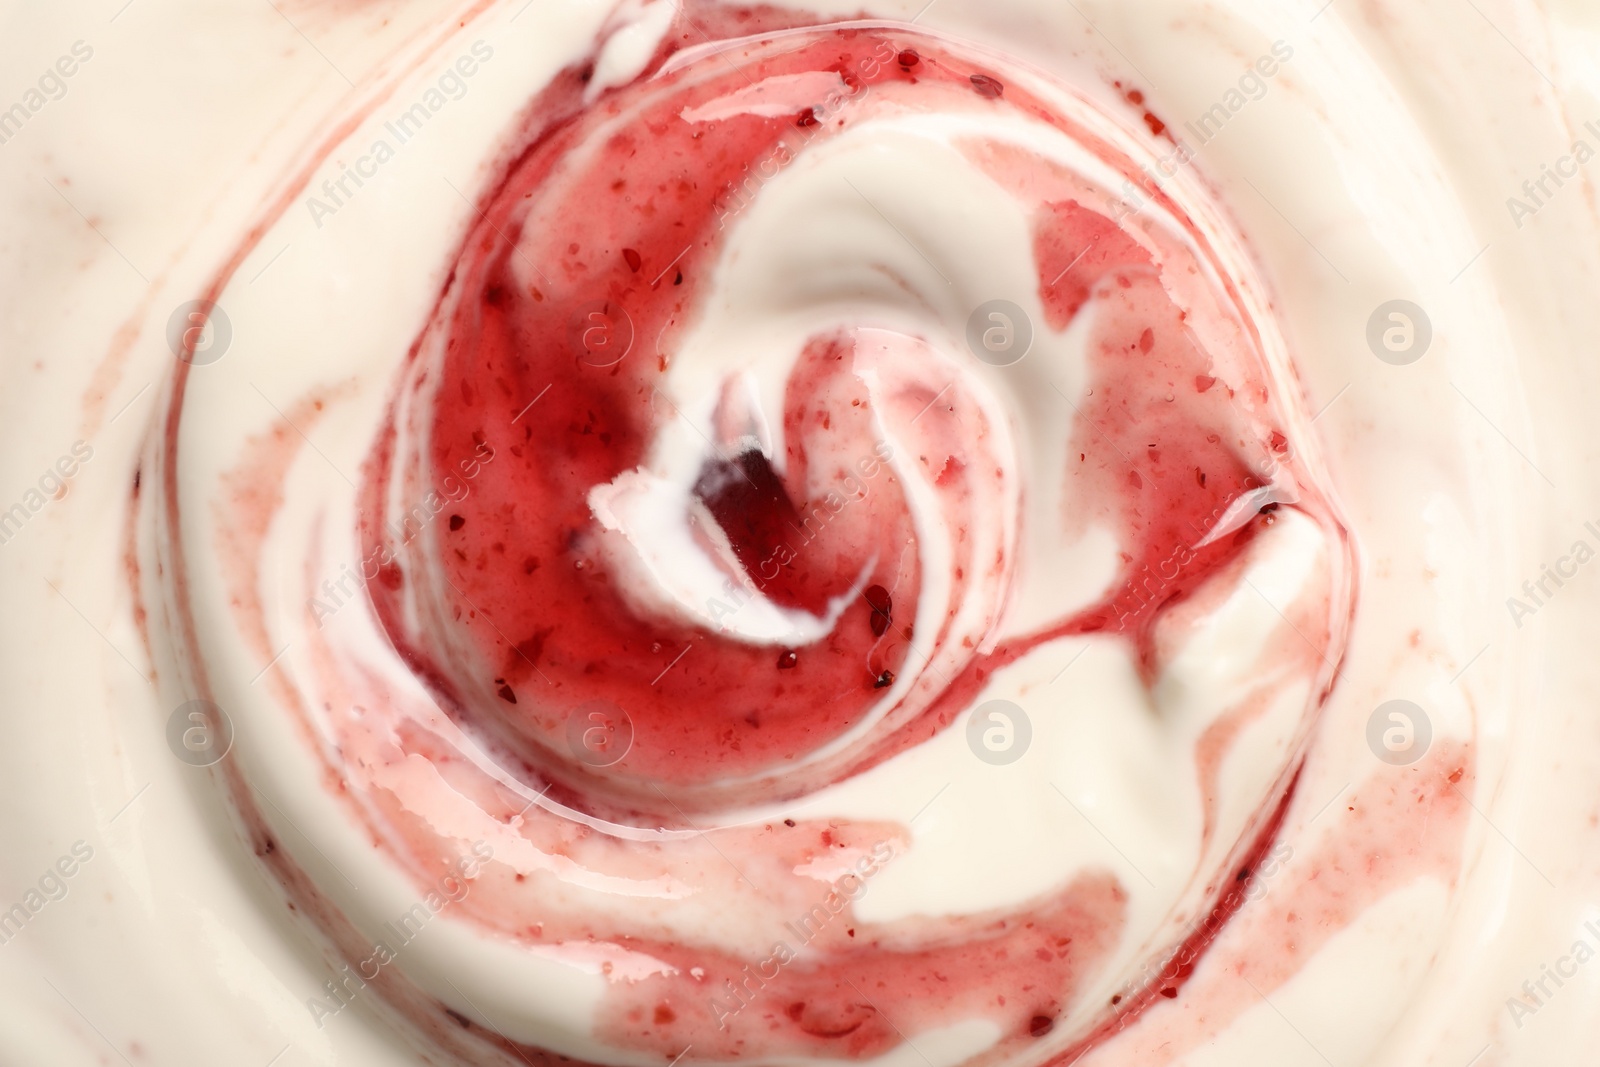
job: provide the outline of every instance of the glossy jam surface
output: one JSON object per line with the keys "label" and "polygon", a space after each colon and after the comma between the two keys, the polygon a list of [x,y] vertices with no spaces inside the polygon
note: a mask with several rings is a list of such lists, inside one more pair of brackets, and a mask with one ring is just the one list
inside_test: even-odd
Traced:
{"label": "glossy jam surface", "polygon": [[[444,363],[425,380],[434,406],[424,467],[436,479],[485,454],[500,457],[424,551],[387,570],[374,592],[397,644],[425,667],[464,716],[533,768],[570,761],[569,719],[582,706],[623,710],[632,746],[603,776],[653,788],[778,773],[862,723],[906,669],[907,648],[949,636],[914,633],[923,567],[900,464],[909,463],[936,495],[959,552],[966,529],[993,519],[982,507],[1020,476],[1016,457],[998,451],[977,387],[955,378],[940,389],[922,368],[929,340],[836,330],[810,338],[789,369],[781,411],[753,412],[736,376],[722,380],[705,426],[674,401],[671,372],[712,279],[739,183],[891,109],[990,111],[1058,122],[1041,103],[988,71],[909,37],[850,30],[760,45],[735,68],[710,58],[623,90],[539,138],[503,181],[453,276]],[[1002,144],[965,144],[976,164],[1030,202],[1039,293],[1051,330],[1064,331],[1093,299],[1087,393],[1062,401],[1062,419],[1076,415],[1066,527],[1097,520],[1117,529],[1125,566],[1107,596],[1043,629],[966,653],[956,674],[904,698],[919,704],[903,729],[970,692],[974,682],[1050,636],[1108,630],[1129,633],[1150,669],[1149,632],[1161,613],[1239,557],[1265,516],[1214,537],[1217,521],[1290,452],[1261,374],[1222,381],[1162,282],[1151,252],[1079,200],[1070,175]],[[653,447],[674,420],[704,437],[705,460],[678,504],[723,571],[724,587],[708,589],[699,619],[639,601],[624,534],[597,521],[592,493],[651,466]],[[748,641],[718,625],[752,599],[828,621],[825,637]],[[428,616],[467,631],[472,658],[448,664],[428,655],[429,640],[399,623],[399,604],[419,576],[435,597]],[[951,617],[966,592],[987,592],[997,614],[1017,573],[1011,544],[952,568]],[[369,530],[369,549],[394,551],[404,514]],[[815,107],[764,102],[798,84],[815,87]],[[780,423],[782,451],[751,430]],[[858,746],[879,753],[898,743],[883,735]]]}

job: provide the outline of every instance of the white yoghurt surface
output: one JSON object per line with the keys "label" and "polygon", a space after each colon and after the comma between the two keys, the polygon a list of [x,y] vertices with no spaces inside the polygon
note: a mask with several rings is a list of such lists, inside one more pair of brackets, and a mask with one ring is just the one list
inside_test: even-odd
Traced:
{"label": "white yoghurt surface", "polygon": [[[564,69],[593,57],[585,104],[633,83],[682,13],[669,3],[209,3],[117,0],[94,10],[14,5],[0,46],[1,231],[0,576],[10,739],[0,750],[0,1063],[323,1064],[539,1063],[540,1050],[593,1063],[1179,1064],[1587,1064],[1600,1000],[1600,728],[1590,713],[1600,498],[1592,489],[1597,206],[1590,163],[1600,152],[1599,15],[1578,4],[1043,2],[792,6],[802,24],[860,19],[1006,65],[1008,103],[1029,89],[1104,139],[1169,199],[1158,203],[1059,128],[951,96],[921,110],[887,87],[840,106],[850,124],[751,186],[718,223],[723,234],[659,385],[661,419],[639,463],[587,492],[591,542],[637,612],[775,657],[825,640],[870,583],[867,571],[813,611],[746,589],[727,610],[739,549],[696,479],[728,453],[786,454],[785,394],[819,331],[849,331],[879,450],[859,508],[899,485],[921,556],[915,632],[930,650],[888,675],[859,719],[801,756],[711,783],[606,777],[619,806],[580,804],[569,785],[504,758],[540,737],[465,726],[384,627],[430,635],[429,656],[473,679],[452,693],[511,714],[448,582],[415,577],[450,544],[444,509],[395,550],[408,578],[388,617],[367,591],[364,490],[400,514],[433,491],[466,508],[519,460],[501,441],[450,471],[431,453],[449,316],[467,305],[450,272],[467,239],[504,222],[484,200],[517,156],[531,103]],[[1265,507],[1274,518],[1209,585],[1154,626],[1152,675],[1120,632],[1074,632],[1029,646],[962,697],[959,720],[903,746],[874,747],[916,721],[968,655],[1003,648],[1111,595],[1123,546],[1073,472],[1108,295],[1058,331],[1042,299],[1026,187],[1005,187],[977,142],[1045,158],[1152,253],[1197,345],[1238,360],[1216,378],[1271,385],[1249,417],[1288,434],[1292,461],[1240,442],[1265,479],[1195,547],[1233,537]],[[978,1007],[917,1025],[875,1008],[895,1036],[856,1055],[655,1045],[619,1021],[618,996],[689,970],[667,948],[689,945],[761,966],[780,927],[866,870],[849,915],[893,942],[1026,911],[1071,885],[1102,887],[1117,918],[1028,1046]],[[792,114],[849,83],[813,72],[762,78],[681,112],[691,125]],[[968,318],[996,293],[1018,302],[1034,341],[1015,366],[970,359]],[[788,821],[841,829],[850,846],[769,870],[760,832]],[[1027,710],[1026,753],[985,760],[968,714],[997,699]],[[201,696],[226,709],[231,741],[220,762],[185,748],[185,707]],[[663,76],[725,77],[761,54],[703,40],[671,59]],[[924,460],[947,416],[982,477],[956,493]],[[218,286],[222,311],[178,361],[184,307]],[[557,269],[502,233],[519,288]],[[578,920],[625,935],[541,940],[526,928]],[[1257,844],[1219,930],[1199,923]],[[518,419],[567,419],[532,395]],[[453,757],[435,761],[406,746],[418,735]],[[660,794],[659,818],[625,812]]]}

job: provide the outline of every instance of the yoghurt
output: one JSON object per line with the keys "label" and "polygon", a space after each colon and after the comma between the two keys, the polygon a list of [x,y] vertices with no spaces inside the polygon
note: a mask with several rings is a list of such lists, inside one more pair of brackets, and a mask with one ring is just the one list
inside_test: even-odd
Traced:
{"label": "yoghurt", "polygon": [[[7,795],[13,822],[30,827],[0,967],[46,1009],[7,1035],[22,1060],[101,1056],[319,1062],[904,1063],[1561,1062],[1590,1003],[1579,944],[1593,879],[1555,851],[1582,829],[1514,832],[1517,814],[1580,787],[1537,761],[1547,721],[1524,685],[1551,618],[1584,610],[1581,565],[1541,569],[1532,515],[1505,509],[1531,486],[1578,483],[1528,442],[1507,349],[1523,292],[1473,258],[1472,168],[1414,137],[1436,118],[1381,58],[1409,23],[1352,36],[1359,13],[1123,12],[1009,8],[988,26],[966,7],[860,13],[656,5],[614,9],[469,7],[446,21],[409,13],[360,41],[370,11],[282,10],[298,41],[315,40],[339,88],[295,106],[189,236],[143,270],[94,214],[62,216],[102,244],[72,290],[96,309],[97,350],[37,386],[73,385],[75,438],[15,462],[20,493],[55,452],[92,455],[30,524],[9,531],[38,574],[13,579],[80,637],[12,675],[43,693],[94,685],[71,722],[93,755],[67,784]],[[188,984],[243,1030],[146,1005],[128,977]],[[40,534],[47,523],[108,578],[94,597]],[[95,928],[116,930],[110,986],[82,978]],[[28,901],[59,852],[77,868],[48,912]],[[30,727],[17,759],[66,765]],[[260,106],[241,96],[206,105],[225,124]],[[113,266],[147,277],[130,305],[110,277]]]}

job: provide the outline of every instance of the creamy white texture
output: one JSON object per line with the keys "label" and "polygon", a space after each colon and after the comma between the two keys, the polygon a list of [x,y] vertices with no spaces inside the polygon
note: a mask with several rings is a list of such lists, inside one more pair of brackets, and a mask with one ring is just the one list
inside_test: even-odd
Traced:
{"label": "creamy white texture", "polygon": [[[1263,97],[1237,113],[1195,164],[1250,240],[1283,321],[1344,502],[1365,559],[1352,655],[1320,729],[1283,838],[1303,857],[1339,829],[1340,795],[1384,770],[1365,746],[1366,719],[1381,701],[1405,696],[1428,709],[1436,741],[1470,738],[1478,761],[1466,861],[1457,886],[1419,882],[1367,909],[1293,979],[1188,1062],[1317,1062],[1420,1063],[1531,1063],[1580,1062],[1597,979],[1586,966],[1531,1016],[1513,1016],[1504,1002],[1581,937],[1594,912],[1594,726],[1581,724],[1593,595],[1584,570],[1519,629],[1503,603],[1600,516],[1583,478],[1594,447],[1581,408],[1596,386],[1574,340],[1592,334],[1583,295],[1592,283],[1595,218],[1586,181],[1515,230],[1503,203],[1524,177],[1568,151],[1594,103],[1580,61],[1522,42],[1563,92],[1558,98],[1492,28],[1432,10],[1338,4],[1323,14],[1171,5],[1080,7],[1098,34],[1073,9],[940,1],[921,21],[1071,75],[1099,67],[1141,86],[1169,125],[1202,114],[1276,38],[1296,50]],[[0,788],[11,836],[0,904],[16,899],[78,837],[96,849],[68,893],[0,948],[0,982],[10,1000],[0,1050],[19,1062],[97,1062],[104,1034],[125,1055],[136,1041],[157,1062],[266,1061],[325,1063],[413,1062],[360,1004],[317,1028],[304,1006],[328,975],[218,816],[204,773],[173,761],[161,737],[172,701],[154,697],[133,672],[150,673],[122,577],[126,494],[171,357],[162,340],[168,308],[191,296],[237,239],[266,181],[345,87],[288,27],[241,7],[202,38],[239,66],[254,56],[260,91],[218,90],[182,124],[140,50],[200,39],[196,11],[132,8],[92,40],[98,52],[67,95],[0,149],[8,203],[43,206],[37,222],[8,222],[7,494],[17,496],[80,435],[96,452],[70,490],[0,548],[9,603],[4,669],[19,710]],[[381,122],[403,109],[480,35],[496,49],[463,98],[321,227],[298,205],[244,266],[225,300],[236,340],[184,420],[186,435],[231,440],[244,420],[265,428],[309,380],[340,391],[307,434],[330,462],[302,450],[290,491],[344,508],[398,352],[413,338],[470,208],[440,177],[474,198],[478,161],[511,111],[590,40],[606,12],[539,4],[508,25],[514,5],[467,27],[374,115]],[[1118,869],[1103,840],[1081,822],[1002,817],[1047,810],[1021,781],[948,774],[938,761],[968,755],[954,731],[936,739],[886,815],[908,821],[942,781],[958,781],[915,825],[920,848],[876,879],[861,908],[879,915],[990,906],[1029,887],[990,861],[1048,832],[1076,834],[1069,848]],[[1150,739],[1088,735],[1065,750],[1079,807],[1155,881],[1187,868],[1162,837],[1185,819],[1159,768],[1099,766],[1093,751],[1140,751]],[[297,828],[312,832],[327,862],[316,880],[377,923],[404,913],[416,894],[325,810],[320,783],[289,759],[260,768],[298,859],[319,866]],[[250,129],[267,115],[297,135],[192,171],[83,148],[109,136],[86,107],[126,96],[183,136]],[[464,996],[514,1036],[522,981],[574,998],[551,1012],[582,1011],[594,988],[455,927],[445,915],[408,953],[439,960],[416,970],[460,976],[450,959],[493,957]],[[1363,340],[1370,310],[1394,296],[1417,300],[1433,318],[1433,348],[1409,368],[1379,363]],[[289,13],[352,78],[400,33],[313,9]],[[1052,649],[1086,691],[1115,692],[1126,666],[1084,641]],[[1139,1063],[1183,1000],[1149,1015],[1083,1062]],[[89,31],[54,18],[30,32],[15,69],[31,70]],[[301,742],[287,723],[241,715],[240,752],[291,753]],[[217,634],[214,660],[243,707],[264,663]],[[104,397],[83,395],[123,319],[143,329]],[[128,265],[37,179],[43,173],[157,284],[150,300]],[[318,527],[325,571],[358,554],[345,527]],[[1268,616],[1244,602],[1215,647],[1230,649]],[[993,686],[1042,686],[1055,670],[1025,663]],[[1539,23],[1510,9],[1484,9],[1515,40]],[[873,801],[846,789],[813,802],[862,815]],[[954,1054],[985,1039],[959,1029],[924,1046]],[[1467,98],[1491,121],[1466,123],[1435,102]],[[283,295],[299,286],[338,296],[283,311]],[[284,574],[283,617],[304,607],[303,589]],[[1108,791],[1148,775],[1145,802]],[[262,32],[300,51],[264,59]],[[1221,939],[1251,940],[1248,909]],[[353,635],[360,604],[328,623]],[[191,462],[222,471],[237,457],[220,453]],[[934,856],[961,856],[960,872],[926,866]],[[1028,871],[1042,884],[1060,875],[1041,859]],[[194,223],[194,202],[216,203],[215,217]],[[1197,645],[1192,669],[1215,666]],[[1580,42],[1592,25],[1553,36]]]}
{"label": "creamy white texture", "polygon": [[[1035,709],[1035,756],[1007,770],[976,767],[959,728],[838,786],[779,809],[727,815],[724,822],[792,817],[916,823],[904,857],[875,882],[860,916],[870,922],[1012,907],[1108,866],[1130,885],[1130,931],[1098,980],[1107,998],[1128,982],[1124,971],[1171,937],[1209,892],[1206,878],[1277,779],[1311,682],[1288,681],[1246,740],[1258,764],[1229,769],[1218,833],[1201,842],[1202,789],[1191,752],[1199,737],[1227,709],[1251,697],[1262,650],[1327,548],[1310,524],[1290,518],[1252,552],[1246,581],[1164,679],[1152,705],[1121,642],[1061,640],[996,673],[977,699],[1013,699]],[[817,306],[845,321],[865,309],[888,319],[935,305],[945,333],[960,336],[965,307],[1011,270],[1017,292],[1032,288],[1021,265],[1032,261],[1018,207],[948,149],[947,140],[973,133],[971,122],[879,123],[858,137],[842,138],[769,182],[726,250],[720,295],[683,347],[682,375],[668,375],[675,410],[650,466],[589,493],[596,516],[663,560],[636,577],[644,597],[659,574],[692,580],[696,554],[687,529],[677,541],[654,536],[670,517],[625,518],[630,496],[664,494],[676,483],[682,500],[708,446],[698,427],[718,424],[719,371],[768,368],[743,354],[765,351],[781,362],[817,324]],[[288,416],[320,443],[297,450],[283,496],[293,503],[271,517],[262,642],[239,643],[226,607],[238,562],[225,551],[194,561],[188,581],[197,592],[201,649],[212,665],[216,697],[235,716],[240,737],[235,757],[280,833],[309,833],[306,861],[338,909],[374,938],[404,900],[375,900],[362,887],[385,876],[357,860],[364,834],[328,817],[327,801],[299,750],[305,742],[272,686],[291,678],[314,719],[356,697],[403,709],[467,747],[394,656],[386,654],[364,602],[341,607],[311,635],[305,634],[307,580],[333,571],[355,526],[347,471],[357,471],[386,398],[391,359],[362,326],[396,300],[381,278],[365,298],[318,293],[314,275],[291,299],[322,326],[306,337],[326,353],[370,351],[372,372],[329,381],[326,360],[287,361],[248,383],[266,398],[324,395],[329,410]],[[619,946],[543,949],[521,959],[465,930],[432,935],[397,964],[440,998],[477,1007],[507,1036],[558,1048],[562,1053],[630,1062],[634,1057],[586,1038],[607,982],[667,966]],[[641,900],[683,901],[671,920],[684,932],[733,951],[757,955],[766,945],[761,909],[729,910],[720,861],[628,885],[539,853],[454,793],[452,786],[415,759],[399,767],[368,768],[365,749],[327,725],[323,745],[342,744],[352,794],[369,784],[401,795],[434,829],[461,842],[488,841],[497,860],[528,874],[554,870],[601,914],[639,908]],[[1020,409],[1018,443],[1029,482],[1059,483],[1065,441],[1059,415],[1030,411],[1022,397],[1083,376],[1082,333],[1041,331],[1030,361],[1009,378],[998,370],[975,387],[1011,395],[985,402],[997,431],[971,462],[1013,465],[1006,410]],[[230,379],[192,379],[197,419],[185,419],[184,484],[239,487],[231,478],[289,401],[261,407],[261,421],[241,423]],[[929,582],[924,588],[918,631],[933,632],[950,596],[950,559],[984,560],[1015,537],[1015,518],[973,528],[960,557],[940,521],[931,485],[914,508]],[[1021,561],[1044,587],[1102,593],[1113,576],[1106,554],[1070,545],[1034,545]],[[864,331],[865,351],[883,359],[883,389],[926,374],[928,394],[960,363],[886,331]],[[374,698],[360,698],[360,683],[330,684],[318,675],[320,641],[361,675],[380,680]],[[228,545],[218,531],[246,522],[226,506],[192,520],[191,543]],[[957,606],[957,634],[984,640],[994,601],[977,595]],[[883,274],[917,279],[909,294],[820,265],[888,262]],[[969,1053],[965,1040],[917,1033],[922,1053],[953,1063]],[[976,503],[978,515],[1015,510],[1017,473]],[[551,808],[537,793],[482,759],[478,767],[533,806]],[[841,168],[867,199],[900,194],[886,219],[870,203],[838,195]],[[412,233],[354,230],[370,255],[386,239],[398,255]],[[285,299],[280,292],[255,309],[246,294],[234,317],[258,323]],[[894,437],[898,465],[912,481],[914,443]],[[1041,133],[1022,126],[990,131],[1035,147]],[[1043,492],[1034,523],[1045,526],[1060,505]],[[935,225],[952,202],[967,205],[958,225]],[[808,235],[789,234],[785,219],[813,220]],[[772,642],[784,633],[737,631],[747,641]],[[897,222],[930,252],[894,240]],[[753,436],[783,443],[770,418]],[[692,587],[676,599],[695,607],[705,593]],[[886,711],[914,678],[884,692]],[[277,656],[267,679],[250,662]],[[1022,628],[1027,620],[1009,619],[994,638]],[[1071,149],[1059,134],[1038,149]],[[942,288],[939,262],[960,281]],[[1074,670],[1068,686],[1051,691],[1052,680]],[[1083,1008],[1084,1020],[1098,1011],[1100,995]],[[933,668],[955,669],[949,652]]]}

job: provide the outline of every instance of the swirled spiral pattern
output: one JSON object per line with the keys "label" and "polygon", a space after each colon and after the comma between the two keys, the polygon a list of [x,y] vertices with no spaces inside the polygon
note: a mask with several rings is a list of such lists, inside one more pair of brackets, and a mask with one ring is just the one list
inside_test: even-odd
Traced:
{"label": "swirled spiral pattern", "polygon": [[[312,874],[279,867],[293,895],[373,985],[464,1062],[551,1053],[604,1062],[873,1059],[925,1038],[947,1062],[1037,1062],[1070,1055],[1181,982],[1185,968],[1148,982],[1140,968],[1214,932],[1193,923],[1264,857],[1314,715],[1328,692],[1351,608],[1348,546],[1250,259],[1187,176],[1165,189],[1143,171],[1146,139],[1105,106],[998,57],[904,27],[862,24],[795,29],[667,54],[629,85],[590,93],[584,66],[553,84],[472,218],[426,326],[403,360],[354,499],[305,510],[296,630],[307,650],[270,681],[345,815],[418,887],[471,883],[450,907],[476,945],[448,958],[362,951],[377,935]],[[959,832],[920,825],[924,763],[952,756],[1017,788],[1015,818],[1029,825],[1085,759],[1128,781],[1174,773],[1176,798],[1144,814],[1170,844],[1154,878],[1085,852],[1083,827],[1037,837],[1015,860],[1026,898],[923,909],[915,881],[960,869]],[[281,432],[251,441],[227,479],[263,506],[225,522],[221,550],[239,563],[228,605],[191,606],[200,617],[228,619],[269,651],[281,626],[259,592],[285,499],[304,492]],[[450,991],[465,967],[517,958],[516,1022],[491,1025]],[[988,766],[973,710],[998,699],[1026,713],[1035,745],[1010,766]],[[359,580],[336,596],[322,581],[329,528],[359,538]],[[225,772],[240,810],[262,814],[247,761]],[[582,975],[582,1014],[568,1016],[561,975]],[[289,411],[290,422],[321,419],[329,394]]]}

